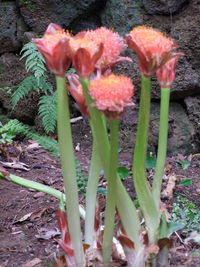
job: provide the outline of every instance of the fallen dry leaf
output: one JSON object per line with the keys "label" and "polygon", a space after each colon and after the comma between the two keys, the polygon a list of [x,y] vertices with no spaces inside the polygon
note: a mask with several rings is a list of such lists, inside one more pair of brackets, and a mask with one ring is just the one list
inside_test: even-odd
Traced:
{"label": "fallen dry leaf", "polygon": [[18,220],[14,222],[17,223],[23,222],[29,219],[33,220],[37,218],[40,218],[42,215],[47,209],[48,208],[44,208],[40,209],[36,211],[34,211],[25,215]]}
{"label": "fallen dry leaf", "polygon": [[42,231],[41,229],[39,235],[34,235],[37,237],[35,238],[46,240],[48,240],[52,238],[61,234],[60,230],[56,228],[52,230],[44,229],[43,227]]}
{"label": "fallen dry leaf", "polygon": [[162,195],[162,196],[166,197],[170,199],[173,197],[173,192],[175,188],[177,177],[173,172],[172,174],[168,175],[167,185],[165,189],[163,190]]}
{"label": "fallen dry leaf", "polygon": [[33,267],[42,262],[41,261],[39,258],[34,258],[34,259],[22,265],[21,267]]}

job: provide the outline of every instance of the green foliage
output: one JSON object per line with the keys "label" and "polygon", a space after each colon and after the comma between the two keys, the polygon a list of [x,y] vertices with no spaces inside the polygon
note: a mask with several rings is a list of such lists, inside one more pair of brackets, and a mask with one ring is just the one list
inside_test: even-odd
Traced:
{"label": "green foliage", "polygon": [[53,132],[54,132],[55,128],[56,128],[57,114],[57,95],[58,94],[54,93],[50,95],[45,95],[40,98],[39,105],[39,114],[42,118],[42,122],[46,133]]}
{"label": "green foliage", "polygon": [[150,168],[155,169],[156,165],[156,157],[154,156],[150,153],[147,157],[146,162],[146,168]]}
{"label": "green foliage", "polygon": [[46,136],[42,136],[38,134],[35,132],[31,131],[29,127],[18,121],[19,120],[13,119],[15,120],[11,120],[0,128],[0,135],[4,134],[8,134],[13,136],[14,139],[18,133],[19,135],[19,133],[25,136],[30,139],[34,140],[35,141],[46,149],[51,152],[53,156],[58,157],[60,155],[57,141],[50,138]]}
{"label": "green foliage", "polygon": [[187,160],[179,160],[177,163],[184,169],[186,169],[190,166],[191,162]]}
{"label": "green foliage", "polygon": [[178,195],[176,203],[173,204],[173,208],[171,214],[171,215],[173,222],[182,222],[186,224],[183,230],[183,232],[198,231],[199,231],[200,214],[200,210],[198,208],[193,202],[186,198]]}
{"label": "green foliage", "polygon": [[76,169],[77,183],[79,191],[85,195],[86,191],[86,187],[88,179],[88,177],[86,173],[82,167],[81,168],[80,163],[77,159],[76,161]]}
{"label": "green foliage", "polygon": [[42,94],[40,98],[39,105],[39,115],[41,116],[44,129],[47,134],[54,131],[56,126],[56,98],[53,90],[52,83],[48,82],[48,78],[45,73],[46,71],[45,62],[43,57],[33,42],[28,42],[30,43],[25,44],[20,53],[22,55],[20,59],[26,58],[26,62],[25,64],[27,71],[30,71],[34,74],[26,78],[20,83],[18,87],[12,95],[12,100],[13,106],[16,106],[23,98],[27,97],[29,93],[35,91]]}
{"label": "green foliage", "polygon": [[24,79],[19,85],[17,89],[12,95],[12,100],[13,106],[16,106],[19,102],[21,100],[27,96],[28,96],[29,93],[35,91],[39,93],[40,92],[48,93],[52,93],[53,91],[52,85],[46,80],[46,76],[41,77],[39,80],[39,85],[38,82],[33,75]]}
{"label": "green foliage", "polygon": [[182,180],[179,184],[181,186],[188,186],[192,185],[192,180],[187,178],[187,179]]}
{"label": "green foliage", "polygon": [[117,172],[119,176],[121,179],[126,178],[128,178],[130,176],[130,172],[129,169],[123,166],[119,166],[117,169]]}
{"label": "green foliage", "polygon": [[25,61],[26,70],[29,71],[33,72],[38,84],[40,83],[40,78],[45,75],[44,74],[46,70],[45,63],[45,61],[43,57],[33,42],[28,42],[30,43],[25,44],[22,49],[20,53],[21,55],[22,53],[21,59],[25,58],[26,56],[26,63]]}
{"label": "green foliage", "polygon": [[22,133],[24,134],[28,129],[28,127],[20,122],[16,119],[8,121],[5,125],[1,126],[0,130],[0,134],[7,133],[9,133],[16,136],[17,134]]}

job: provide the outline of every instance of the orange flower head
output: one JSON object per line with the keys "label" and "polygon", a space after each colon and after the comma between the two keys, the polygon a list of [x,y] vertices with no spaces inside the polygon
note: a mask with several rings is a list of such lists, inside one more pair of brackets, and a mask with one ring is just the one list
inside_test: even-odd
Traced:
{"label": "orange flower head", "polygon": [[114,64],[120,60],[123,60],[124,58],[119,57],[120,53],[126,48],[123,38],[120,37],[118,33],[116,33],[111,30],[104,27],[100,27],[95,30],[84,31],[79,33],[77,36],[84,36],[89,39],[96,43],[96,45],[100,45],[102,43],[104,46],[103,54],[102,55],[98,61],[96,65],[97,67],[105,69],[110,67],[114,65]]}
{"label": "orange flower head", "polygon": [[67,78],[69,83],[68,89],[70,93],[76,102],[80,110],[83,115],[87,116],[89,115],[88,110],[85,99],[83,92],[83,90],[79,80],[79,76],[76,74],[67,74]]}
{"label": "orange flower head", "polygon": [[71,53],[73,64],[80,76],[84,78],[88,78],[92,72],[94,72],[96,62],[98,61],[102,54],[103,50],[103,45],[101,44],[98,45],[94,42],[89,39],[84,37],[78,38],[80,37],[73,37],[75,38],[71,38],[69,42],[69,46]]}
{"label": "orange flower head", "polygon": [[164,34],[153,28],[145,26],[139,26],[135,28],[127,35],[126,40],[128,44],[136,53],[139,59],[140,68],[143,73],[145,77],[148,77],[155,73],[155,71],[163,65],[169,60],[175,56],[173,50],[178,47],[171,38],[167,38]]}
{"label": "orange flower head", "polygon": [[112,118],[116,118],[120,116],[124,109],[124,107],[132,104],[132,97],[134,89],[134,87],[130,78],[124,76],[111,74],[110,75],[99,78],[92,80],[91,79],[90,85],[89,92],[91,96],[94,101],[94,106],[105,113],[107,117]]}
{"label": "orange flower head", "polygon": [[176,65],[178,61],[179,56],[183,56],[185,54],[181,53],[174,53],[175,55],[175,57],[174,57],[167,62],[161,67],[156,71],[157,79],[159,83],[162,88],[170,88],[175,78],[175,75]]}
{"label": "orange flower head", "polygon": [[43,38],[36,38],[32,39],[36,46],[40,52],[44,57],[47,64],[50,70],[57,76],[61,77],[65,77],[65,73],[69,66],[71,62],[70,58],[67,54],[68,43],[70,38],[71,38],[71,35],[63,30],[60,26],[51,23],[48,27],[45,33]]}

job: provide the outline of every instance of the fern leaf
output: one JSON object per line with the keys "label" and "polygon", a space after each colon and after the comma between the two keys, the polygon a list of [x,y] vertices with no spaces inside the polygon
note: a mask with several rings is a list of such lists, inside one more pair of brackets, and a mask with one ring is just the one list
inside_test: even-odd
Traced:
{"label": "fern leaf", "polygon": [[21,100],[25,97],[32,91],[38,91],[38,85],[36,80],[34,76],[30,76],[26,78],[19,84],[19,85],[17,89],[12,95],[12,100],[13,106],[16,106],[20,100]]}
{"label": "fern leaf", "polygon": [[38,50],[34,43],[30,42],[26,44],[25,44],[20,53],[22,55],[21,58],[22,59],[26,57],[26,63],[25,63],[27,71],[31,71],[33,72],[35,77],[38,78],[42,77],[43,76],[45,71],[46,71],[45,62],[44,58]]}
{"label": "fern leaf", "polygon": [[58,143],[57,141],[50,138],[46,136],[42,136],[36,133],[30,131],[29,130],[26,134],[27,137],[35,141],[39,144],[46,149],[51,152],[54,157],[59,157],[60,155]]}
{"label": "fern leaf", "polygon": [[46,75],[42,77],[39,79],[39,87],[40,91],[46,94],[53,94],[53,88],[51,83],[47,81],[48,77]]}
{"label": "fern leaf", "polygon": [[7,133],[11,133],[9,134],[15,135],[20,133],[25,134],[28,130],[28,126],[25,125],[20,122],[16,119],[14,119],[7,122],[7,123],[0,128],[0,134]]}
{"label": "fern leaf", "polygon": [[39,115],[41,116],[43,125],[46,133],[48,134],[50,132],[54,132],[55,128],[56,128],[57,114],[57,100],[56,93],[49,95],[45,95],[40,98],[39,105]]}
{"label": "fern leaf", "polygon": [[9,121],[4,125],[0,127],[0,134],[7,133],[9,133],[13,135],[22,134],[28,138],[33,140],[35,141],[46,149],[51,152],[53,156],[58,157],[60,156],[59,148],[58,143],[57,141],[50,138],[46,136],[42,136],[36,133],[31,131],[29,127],[20,122],[16,119],[14,119]]}

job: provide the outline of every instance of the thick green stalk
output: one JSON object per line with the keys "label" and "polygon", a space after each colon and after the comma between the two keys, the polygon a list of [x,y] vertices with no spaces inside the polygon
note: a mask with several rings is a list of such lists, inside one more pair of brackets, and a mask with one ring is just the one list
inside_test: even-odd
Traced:
{"label": "thick green stalk", "polygon": [[[116,198],[116,202],[117,208],[119,212],[122,223],[129,237],[134,243],[137,251],[141,248],[141,244],[139,234],[141,232],[141,228],[139,218],[135,207],[131,199],[123,185],[121,180],[117,176]],[[86,100],[90,113],[91,120],[90,121],[94,130],[93,132],[93,138],[96,138],[98,146],[98,149],[100,157],[105,174],[106,178],[110,177],[109,176],[109,167],[108,162],[109,164],[110,146],[106,126],[104,118],[98,110],[92,106],[92,102],[91,98],[88,93],[89,81],[85,79],[80,79],[81,83],[83,87],[84,93]]]}
{"label": "thick green stalk", "polygon": [[70,120],[69,111],[69,107],[65,79],[60,77],[56,77],[57,90],[58,96],[57,124],[58,132],[58,138],[61,156],[61,164],[63,175],[65,189],[66,199],[67,220],[68,222],[69,230],[73,248],[74,249],[77,266],[84,266],[85,262],[84,259],[82,243],[80,223],[79,211],[78,190],[76,180],[75,160],[73,147],[72,140]]}
{"label": "thick green stalk", "polygon": [[160,116],[159,135],[158,146],[157,159],[155,173],[152,189],[153,195],[157,208],[158,209],[159,209],[160,199],[160,195],[162,180],[166,158],[167,149],[168,129],[169,106],[170,94],[170,88],[161,88],[161,95],[160,112]]}
{"label": "thick green stalk", "polygon": [[[10,174],[9,177],[11,180],[13,182],[17,184],[25,187],[34,189],[40,192],[43,192],[56,198],[60,201],[64,201],[65,203],[66,198],[64,194],[58,190],[50,187],[50,186],[45,185],[37,182],[26,179],[15,175]],[[79,211],[80,215],[84,220],[85,218],[85,210],[80,206],[79,207]]]}
{"label": "thick green stalk", "polygon": [[159,222],[159,213],[156,207],[149,184],[147,180],[146,171],[146,164],[147,144],[148,140],[149,120],[150,114],[151,92],[151,83],[150,79],[143,76],[142,77],[141,96],[140,100],[139,117],[138,119],[137,132],[133,160],[133,179],[138,199],[140,206],[144,216],[148,231],[149,238],[150,242],[155,243],[156,239],[157,230]]}
{"label": "thick green stalk", "polygon": [[108,178],[107,197],[106,201],[105,220],[105,226],[103,240],[103,259],[104,263],[105,263],[109,262],[112,250],[112,243],[114,232],[115,211],[116,203],[115,197],[116,195],[116,189],[117,169],[118,159],[119,127],[119,121],[117,120],[112,120],[110,123],[110,147],[111,145],[110,153],[109,174]]}
{"label": "thick green stalk", "polygon": [[97,145],[95,140],[94,138],[93,143],[91,162],[88,180],[87,184],[86,201],[86,209],[85,230],[85,243],[91,245],[93,244],[94,240],[94,220],[95,216],[96,200],[97,190],[99,178],[100,171],[102,167],[101,164],[99,157],[99,154],[97,149]]}

